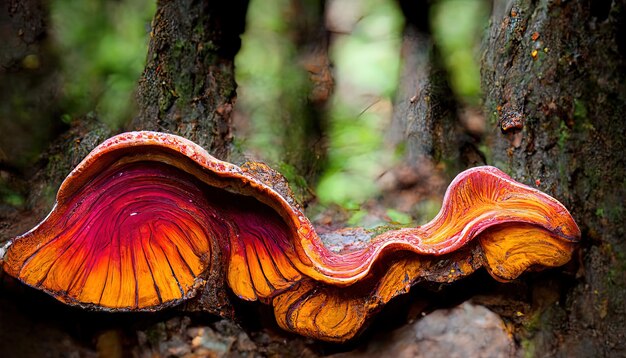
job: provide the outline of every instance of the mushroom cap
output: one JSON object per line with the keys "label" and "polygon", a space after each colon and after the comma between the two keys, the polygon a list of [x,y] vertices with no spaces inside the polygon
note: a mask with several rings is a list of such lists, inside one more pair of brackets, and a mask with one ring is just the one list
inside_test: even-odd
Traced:
{"label": "mushroom cap", "polygon": [[216,159],[194,143],[175,135],[146,131],[124,133],[111,138],[97,147],[72,171],[61,185],[52,211],[41,223],[30,231],[12,240],[3,262],[5,271],[31,286],[36,287],[69,304],[109,310],[153,310],[178,303],[195,295],[208,279],[223,279],[235,295],[244,300],[259,300],[273,305],[278,322],[283,328],[320,339],[342,341],[353,337],[364,325],[367,317],[396,295],[407,292],[411,285],[424,280],[450,282],[466,275],[483,266],[497,280],[512,280],[525,271],[562,265],[569,260],[575,243],[580,239],[580,230],[565,207],[552,197],[515,181],[497,168],[486,166],[473,168],[459,174],[448,187],[440,213],[424,226],[390,231],[374,237],[365,247],[337,253],[324,247],[314,228],[291,197],[276,173],[259,163],[241,167]]}

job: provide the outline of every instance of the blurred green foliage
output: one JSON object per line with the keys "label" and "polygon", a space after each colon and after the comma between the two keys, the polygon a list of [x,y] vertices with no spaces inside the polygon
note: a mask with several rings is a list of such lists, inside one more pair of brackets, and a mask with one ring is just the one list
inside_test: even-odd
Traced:
{"label": "blurred green foliage", "polygon": [[489,3],[484,0],[440,0],[433,3],[431,10],[431,24],[434,40],[441,52],[446,67],[449,73],[450,84],[455,94],[462,101],[468,104],[477,105],[481,99],[480,80],[480,70],[478,52],[482,36],[489,22]]}
{"label": "blurred green foliage", "polygon": [[297,62],[298,56],[296,46],[291,37],[288,21],[295,16],[291,13],[290,0],[282,0],[268,1],[252,0],[249,5],[246,30],[242,37],[242,46],[235,60],[236,78],[238,85],[238,109],[247,115],[249,127],[246,131],[243,146],[244,151],[254,152],[263,160],[283,167],[289,150],[300,150],[300,148],[289,148],[290,141],[287,137],[305,138],[304,127],[298,125],[308,93],[308,81],[307,74]]}
{"label": "blurred green foliage", "polygon": [[64,109],[66,113],[62,116],[62,120],[69,121],[90,111],[95,110],[99,118],[113,128],[118,128],[132,116],[134,97],[134,91],[145,62],[151,20],[156,9],[156,2],[147,0],[120,0],[116,1],[100,0],[51,0],[50,5],[52,32],[62,65]]}

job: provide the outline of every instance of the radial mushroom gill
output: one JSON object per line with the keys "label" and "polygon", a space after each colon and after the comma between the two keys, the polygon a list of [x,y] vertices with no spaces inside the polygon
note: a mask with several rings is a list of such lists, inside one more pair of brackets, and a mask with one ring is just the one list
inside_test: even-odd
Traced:
{"label": "radial mushroom gill", "polygon": [[30,231],[12,240],[3,259],[4,270],[28,285],[40,289],[66,304],[113,311],[155,310],[182,302],[196,295],[212,294],[200,288],[209,280],[221,280],[228,291],[243,300],[258,300],[273,307],[277,321],[283,329],[318,339],[341,342],[354,337],[365,325],[368,318],[392,298],[409,290],[412,285],[422,281],[451,282],[484,266],[496,280],[512,280],[525,271],[558,266],[567,262],[580,235],[578,227],[564,206],[546,194],[516,182],[494,167],[475,167],[459,174],[447,189],[440,214],[424,226],[390,231],[373,237],[364,247],[335,252],[326,248],[310,222],[291,198],[284,180],[271,180],[275,173],[262,164],[254,163],[240,167],[214,158],[196,144],[175,135],[153,132],[129,132],[110,138],[93,150],[68,176],[60,187],[54,208],[42,222]]}

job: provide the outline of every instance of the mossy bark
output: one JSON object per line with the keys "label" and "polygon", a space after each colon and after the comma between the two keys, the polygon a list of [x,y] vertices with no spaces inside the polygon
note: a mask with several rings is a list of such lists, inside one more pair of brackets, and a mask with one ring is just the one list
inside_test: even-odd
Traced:
{"label": "mossy bark", "polygon": [[515,179],[537,187],[559,199],[571,210],[583,233],[578,270],[572,285],[561,283],[543,291],[556,291],[556,301],[533,307],[536,322],[519,338],[527,355],[582,356],[614,356],[626,354],[624,331],[626,324],[626,251],[624,208],[626,197],[626,169],[624,151],[626,143],[626,122],[622,119],[626,109],[626,3],[622,1],[572,1],[518,0],[506,4],[496,1],[482,59],[482,83],[485,94],[485,110],[492,128],[486,137],[489,162],[509,172]]}

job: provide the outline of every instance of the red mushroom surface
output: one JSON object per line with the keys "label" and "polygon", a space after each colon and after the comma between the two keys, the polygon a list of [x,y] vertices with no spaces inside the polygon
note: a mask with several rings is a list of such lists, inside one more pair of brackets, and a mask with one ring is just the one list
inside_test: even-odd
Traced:
{"label": "red mushroom surface", "polygon": [[152,132],[129,132],[110,138],[95,149],[70,173],[59,189],[55,206],[47,217],[31,231],[12,240],[3,262],[4,270],[29,285],[41,289],[65,303],[107,310],[154,310],[178,303],[195,295],[205,282],[204,273],[220,259],[222,278],[236,296],[245,300],[259,300],[273,306],[277,321],[284,329],[321,340],[344,341],[353,337],[363,328],[368,317],[392,298],[408,291],[411,286],[421,281],[451,282],[484,266],[496,280],[512,280],[525,271],[558,266],[567,262],[580,235],[578,227],[564,206],[548,195],[517,182],[493,166],[476,167],[460,173],[448,187],[440,213],[430,222],[419,227],[389,231],[375,237],[363,248],[333,252],[324,246],[310,222],[288,195],[282,195],[257,172],[263,170],[263,164],[254,163],[245,168],[215,159],[199,146],[176,135]]}

